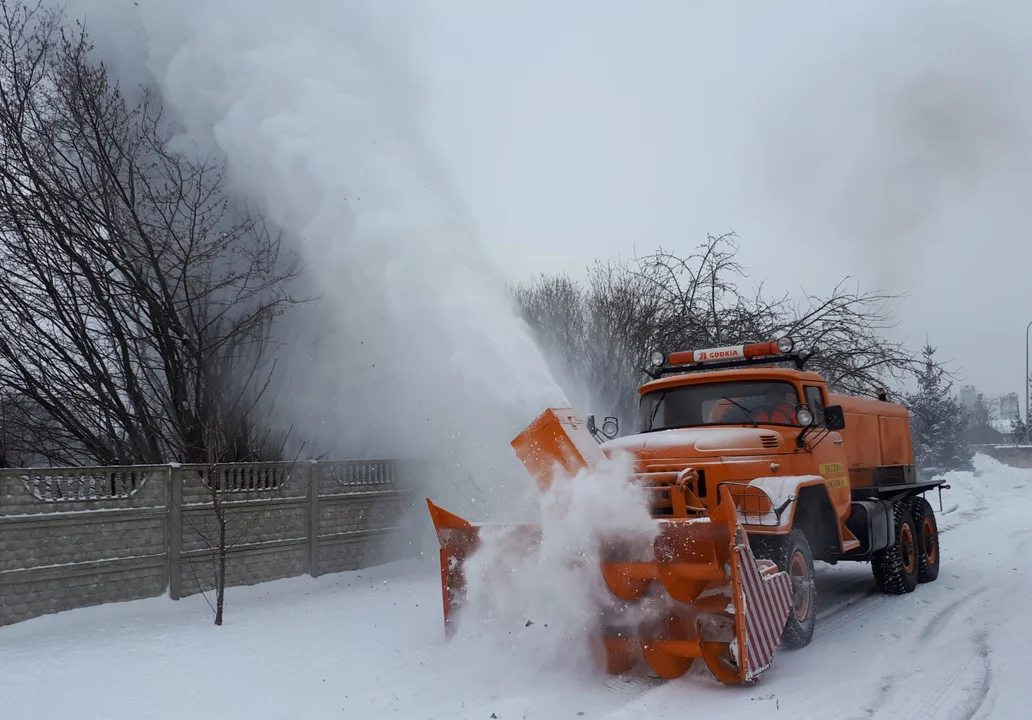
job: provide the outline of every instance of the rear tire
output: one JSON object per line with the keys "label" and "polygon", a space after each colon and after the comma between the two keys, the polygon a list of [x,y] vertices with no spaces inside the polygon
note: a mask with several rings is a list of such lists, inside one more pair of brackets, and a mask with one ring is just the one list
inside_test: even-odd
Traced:
{"label": "rear tire", "polygon": [[892,546],[873,553],[871,561],[874,577],[880,589],[887,594],[900,595],[912,592],[917,587],[919,570],[917,534],[909,501],[893,502],[895,541]]}
{"label": "rear tire", "polygon": [[804,532],[795,527],[787,536],[756,536],[749,538],[756,557],[772,560],[781,571],[788,572],[792,581],[793,603],[782,634],[782,644],[791,650],[809,645],[814,632],[817,610],[817,600],[812,553]]}
{"label": "rear tire", "polygon": [[910,508],[916,528],[918,568],[918,583],[933,582],[938,577],[940,557],[937,524],[932,507],[924,497],[918,496],[911,499]]}

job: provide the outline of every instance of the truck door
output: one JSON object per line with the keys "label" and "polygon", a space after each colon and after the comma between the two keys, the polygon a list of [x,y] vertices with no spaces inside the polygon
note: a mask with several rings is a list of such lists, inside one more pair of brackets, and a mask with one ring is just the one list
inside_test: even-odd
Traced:
{"label": "truck door", "polygon": [[[812,472],[824,477],[834,506],[839,517],[848,508],[851,500],[847,460],[842,439],[839,433],[818,428],[810,431],[807,437],[807,443],[812,459]],[[813,414],[815,423],[823,425],[825,404],[823,387],[815,385],[804,385],[804,401]]]}

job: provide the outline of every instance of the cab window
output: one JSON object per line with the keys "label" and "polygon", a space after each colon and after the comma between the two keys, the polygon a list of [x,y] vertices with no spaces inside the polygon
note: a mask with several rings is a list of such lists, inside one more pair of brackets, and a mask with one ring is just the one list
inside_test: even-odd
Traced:
{"label": "cab window", "polygon": [[819,425],[824,423],[824,404],[822,392],[820,386],[804,386],[804,394],[805,402],[813,414],[814,422]]}

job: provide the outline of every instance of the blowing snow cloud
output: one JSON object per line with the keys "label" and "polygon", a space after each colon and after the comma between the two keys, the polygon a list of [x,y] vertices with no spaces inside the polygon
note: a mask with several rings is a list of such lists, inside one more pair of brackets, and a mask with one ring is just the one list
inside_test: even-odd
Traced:
{"label": "blowing snow cloud", "polygon": [[316,449],[330,453],[401,454],[432,459],[477,478],[482,490],[504,494],[502,478],[517,470],[507,441],[545,407],[566,402],[511,301],[502,275],[487,259],[463,204],[421,137],[415,91],[406,70],[384,46],[374,18],[362,4],[311,0],[294,4],[270,0],[181,0],[175,3],[143,0],[133,4],[72,3],[69,13],[83,12],[103,54],[114,60],[124,80],[141,81],[140,60],[185,130],[182,146],[226,157],[238,190],[262,204],[274,222],[295,238],[307,267],[305,295],[319,295],[322,301],[301,309],[284,338],[290,347],[276,406],[301,420],[293,431]]}

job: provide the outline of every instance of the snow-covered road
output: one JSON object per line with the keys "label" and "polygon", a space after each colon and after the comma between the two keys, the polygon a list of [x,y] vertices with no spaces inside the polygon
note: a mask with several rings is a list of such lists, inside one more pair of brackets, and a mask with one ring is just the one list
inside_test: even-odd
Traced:
{"label": "snow-covered road", "polygon": [[1028,550],[1032,549],[1032,471],[1011,469],[979,455],[978,474],[952,473],[940,520],[943,560],[939,579],[899,598],[877,594],[867,564],[819,568],[821,613],[814,641],[802,651],[779,651],[772,668],[752,687],[722,687],[701,667],[672,683],[642,677],[609,678],[581,672],[543,672],[524,661],[442,642],[438,577],[432,559],[315,579],[302,578],[229,591],[226,627],[213,628],[205,601],[197,596],[174,604],[165,598],[79,610],[0,628],[0,716],[6,720],[282,719],[381,718],[491,719],[720,717],[725,718],[1004,718],[1027,718],[1026,665],[1032,662],[1032,581]]}

